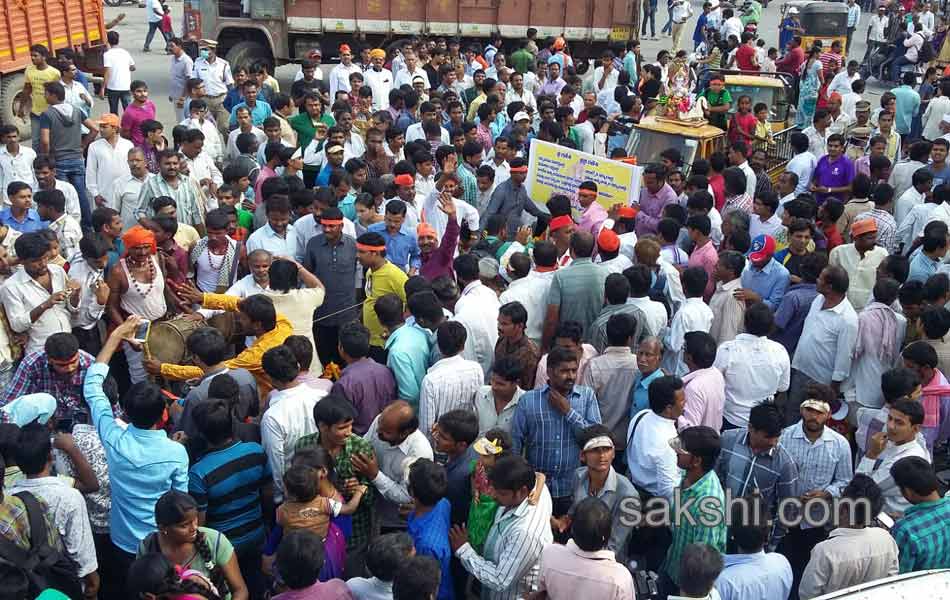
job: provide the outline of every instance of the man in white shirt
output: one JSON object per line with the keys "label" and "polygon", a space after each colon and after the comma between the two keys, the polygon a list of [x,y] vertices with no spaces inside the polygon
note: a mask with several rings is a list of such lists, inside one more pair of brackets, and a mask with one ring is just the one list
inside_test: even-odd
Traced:
{"label": "man in white shirt", "polygon": [[869,19],[868,36],[869,45],[872,49],[876,46],[887,44],[887,39],[885,33],[887,27],[889,23],[889,18],[887,15],[887,7],[883,5],[877,7],[877,13]]}
{"label": "man in white shirt", "polygon": [[409,468],[418,458],[433,459],[433,450],[425,435],[419,430],[413,409],[406,401],[398,400],[385,407],[372,423],[363,438],[374,446],[375,458],[356,454],[350,458],[355,471],[370,480],[380,494],[377,500],[376,511],[381,527],[405,527],[405,519],[399,515],[399,505],[413,502],[408,487]]}
{"label": "man in white shirt", "polygon": [[479,364],[486,375],[490,372],[494,356],[494,350],[498,339],[497,322],[500,306],[498,297],[492,289],[484,285],[480,280],[478,258],[470,253],[456,257],[453,265],[461,291],[455,307],[455,314],[452,320],[462,323],[468,332],[462,356]]}
{"label": "man in white shirt", "polygon": [[612,90],[616,87],[619,76],[619,71],[613,66],[614,54],[612,50],[605,50],[601,56],[600,66],[596,67],[592,80],[596,91],[599,92],[605,89]]}
{"label": "man in white shirt", "polygon": [[389,107],[389,94],[393,87],[394,80],[391,72],[383,66],[386,55],[385,50],[377,48],[370,51],[371,63],[372,67],[363,73],[365,85],[369,86],[373,93],[373,108],[375,111],[384,110]]}
{"label": "man in white shirt", "polygon": [[[535,267],[531,269],[531,260],[524,261],[516,255],[511,256],[506,270],[512,279],[511,283],[498,299],[501,305],[516,301],[524,306],[528,314],[525,330],[525,335],[538,345],[541,341],[543,323],[546,312],[548,291],[556,271],[557,251],[553,243],[545,240],[535,244],[533,251]],[[519,277],[519,272],[528,274]]]}
{"label": "man in white shirt", "polygon": [[38,157],[34,150],[19,143],[19,132],[16,126],[8,124],[0,127],[0,179],[0,197],[4,198],[4,207],[8,204],[6,200],[6,191],[9,184],[15,181],[22,181],[26,183],[34,190],[39,187],[33,169],[33,161]]}
{"label": "man in white shirt", "polygon": [[753,406],[772,400],[777,393],[788,390],[790,381],[790,357],[783,346],[767,337],[774,327],[774,317],[767,305],[758,301],[747,308],[744,315],[745,333],[740,333],[733,340],[723,343],[718,349],[714,366],[722,372],[725,382],[724,424],[728,428],[739,428],[748,426],[749,412]]}
{"label": "man in white shirt", "polygon": [[913,179],[916,173],[926,167],[929,158],[930,144],[925,142],[918,142],[911,145],[908,158],[893,165],[888,182],[894,189],[894,198],[896,199],[894,215],[896,221],[899,225],[916,202],[908,204],[901,201],[902,195],[913,187]]}
{"label": "man in white shirt", "polygon": [[[335,66],[331,71],[329,76],[330,96],[331,101],[335,100],[337,91],[342,91],[349,92],[351,89],[349,78],[350,74],[361,72],[360,67],[352,62],[352,52],[350,46],[346,44],[340,44],[339,51],[340,63]],[[386,100],[388,103],[388,95]]]}
{"label": "man in white shirt", "polygon": [[835,75],[828,88],[827,95],[829,96],[833,93],[837,92],[843,96],[852,91],[852,84],[855,80],[860,79],[860,74],[858,73],[859,65],[858,61],[852,60],[848,62],[846,69],[839,72]]}
{"label": "man in white shirt", "polygon": [[294,452],[296,442],[302,437],[318,432],[312,416],[313,408],[326,392],[296,381],[300,371],[295,356],[287,346],[278,346],[265,351],[261,360],[261,366],[271,381],[273,389],[269,397],[268,407],[260,421],[262,445],[273,475],[275,500],[279,501],[283,499],[283,475],[289,465]]}
{"label": "man in white shirt", "polygon": [[[436,105],[427,101],[422,103],[419,109],[420,121],[412,124],[408,126],[405,132],[405,140],[407,143],[415,140],[427,140],[423,129],[424,123],[438,123],[439,119],[439,114]],[[442,145],[451,145],[451,140],[449,132],[445,128],[440,125]]]}
{"label": "man in white shirt", "polygon": [[181,163],[188,169],[189,175],[203,191],[212,206],[206,206],[209,210],[217,206],[216,197],[217,188],[224,184],[222,174],[209,154],[203,150],[205,139],[204,133],[196,129],[189,129],[182,138],[180,152],[185,156]]}
{"label": "man in white shirt", "polygon": [[[420,67],[418,63],[418,58],[414,50],[408,47],[403,52],[406,68],[400,70],[394,75],[395,79],[394,86],[399,89],[402,85],[412,85],[413,78],[416,76],[423,76],[428,83],[428,75],[425,70]],[[374,93],[374,101],[375,99],[375,91]],[[388,97],[386,100],[388,105]]]}
{"label": "man in white shirt", "polygon": [[246,252],[251,252],[257,249],[264,249],[269,251],[275,256],[291,257],[296,255],[297,249],[297,239],[294,228],[290,221],[291,208],[288,200],[279,196],[268,201],[266,207],[267,224],[255,230],[249,237],[246,243]]}
{"label": "man in white shirt", "polygon": [[140,206],[138,201],[142,187],[149,174],[144,154],[140,148],[132,148],[127,154],[127,162],[129,169],[129,173],[117,179],[111,187],[106,205],[119,212],[122,219],[123,228],[127,229],[138,223],[136,212]]}
{"label": "man in white shirt", "polygon": [[736,142],[729,148],[728,155],[731,165],[741,170],[745,176],[746,182],[746,195],[751,199],[755,197],[755,192],[757,177],[747,159],[746,153],[748,146],[743,142]]}
{"label": "man in white shirt", "polygon": [[830,133],[829,129],[831,122],[831,116],[827,110],[818,108],[815,112],[812,125],[804,129],[802,133],[808,138],[809,144],[808,149],[818,160],[827,153],[826,148],[827,138]]}
{"label": "man in white shirt", "polygon": [[466,328],[460,323],[453,321],[445,321],[436,330],[436,340],[442,358],[430,367],[422,380],[419,401],[419,427],[434,445],[432,428],[442,415],[455,409],[474,410],[474,400],[485,379],[485,374],[479,364],[471,360],[467,360],[461,356],[467,336]]}
{"label": "man in white shirt", "polygon": [[890,473],[891,468],[898,460],[910,456],[916,456],[931,461],[928,451],[918,443],[917,436],[924,419],[923,405],[917,400],[903,398],[897,400],[891,405],[885,430],[872,435],[868,442],[867,452],[858,465],[856,472],[870,476],[879,486],[884,497],[884,511],[893,518],[900,518],[906,509],[910,507],[910,503],[905,499]]}
{"label": "man in white shirt", "polygon": [[105,70],[103,77],[104,84],[100,92],[100,98],[108,97],[110,112],[118,115],[120,100],[123,110],[131,103],[131,73],[136,67],[135,62],[127,50],[118,46],[119,42],[119,35],[117,31],[112,30],[107,33],[109,48],[102,56],[103,65]]}
{"label": "man in white shirt", "polygon": [[119,133],[120,122],[117,115],[111,113],[100,116],[98,123],[100,130],[100,137],[89,146],[86,162],[85,178],[89,197],[95,199],[95,207],[107,205],[112,193],[113,183],[130,174],[128,160],[129,151],[134,147],[131,141],[121,137]]}
{"label": "man in white shirt", "polygon": [[728,40],[730,36],[734,36],[738,39],[740,38],[743,28],[742,22],[740,18],[734,15],[733,9],[727,8],[722,11],[723,20],[721,28],[721,39]]}
{"label": "man in white shirt", "polygon": [[950,112],[950,81],[943,81],[938,87],[938,92],[936,96],[930,100],[922,118],[922,122],[923,128],[922,137],[927,140],[934,141],[942,135],[940,127],[940,123],[943,117]]}
{"label": "man in white shirt", "polygon": [[810,150],[810,141],[807,135],[801,132],[794,132],[789,137],[789,142],[795,154],[786,167],[787,171],[794,173],[798,176],[798,182],[794,192],[795,196],[807,192],[811,181],[814,170],[817,164],[817,157]]}
{"label": "man in white shirt", "polygon": [[641,264],[636,264],[623,272],[630,284],[630,296],[627,303],[640,309],[644,315],[643,336],[657,337],[667,325],[669,318],[666,309],[662,303],[650,299],[649,291],[652,286],[652,273],[649,268]]}
{"label": "man in white shirt", "polygon": [[670,9],[670,17],[672,21],[672,28],[671,32],[672,40],[672,48],[674,52],[683,49],[682,40],[683,34],[686,28],[686,24],[689,20],[693,13],[689,0],[674,0]]}
{"label": "man in white shirt", "polygon": [[208,107],[207,102],[203,99],[199,98],[192,101],[189,106],[189,117],[178,123],[190,129],[198,129],[205,135],[204,146],[204,150],[218,163],[223,164],[225,151],[224,144],[220,133],[216,125],[207,117],[208,111]]}
{"label": "man in white shirt", "polygon": [[682,415],[685,402],[685,393],[682,380],[675,376],[661,376],[650,383],[648,394],[650,406],[631,418],[627,433],[627,448],[626,455],[631,481],[638,487],[657,497],[672,499],[674,489],[681,483],[676,453],[668,442],[677,437],[676,420]]}
{"label": "man in white shirt", "polygon": [[215,121],[222,135],[226,136],[228,132],[230,113],[224,108],[223,104],[230,85],[234,85],[230,64],[216,55],[217,41],[202,38],[199,42],[199,56],[194,63],[194,76],[202,80],[204,84],[208,109]]}
{"label": "man in white shirt", "polygon": [[48,263],[48,243],[38,231],[21,235],[15,243],[14,248],[23,268],[15,271],[0,288],[0,297],[11,329],[16,333],[28,335],[28,339],[24,349],[26,353],[43,351],[46,339],[52,334],[71,330],[71,314],[78,310],[79,298],[79,288],[70,283],[65,272],[61,267]]}

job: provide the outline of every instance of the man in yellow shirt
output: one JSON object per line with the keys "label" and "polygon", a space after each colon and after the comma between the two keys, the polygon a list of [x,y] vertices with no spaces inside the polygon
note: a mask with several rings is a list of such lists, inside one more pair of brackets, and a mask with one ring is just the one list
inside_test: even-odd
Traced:
{"label": "man in yellow shirt", "polygon": [[[293,326],[287,318],[277,313],[270,298],[262,294],[253,295],[243,299],[223,294],[201,293],[190,281],[177,286],[175,290],[179,297],[186,301],[201,304],[203,308],[239,312],[245,330],[249,335],[256,336],[255,342],[235,357],[221,364],[233,369],[244,369],[250,372],[255,378],[263,407],[272,388],[271,380],[262,367],[262,357],[267,350],[282,345],[286,338],[293,334]],[[150,358],[143,360],[143,365],[149,374],[160,375],[166,379],[179,381],[203,377],[204,372],[200,367],[169,364]]]}
{"label": "man in yellow shirt", "polygon": [[[375,358],[382,358],[384,341],[383,335],[384,329],[375,312],[374,307],[377,299],[387,294],[397,294],[405,304],[406,298],[404,286],[408,278],[405,272],[386,259],[386,241],[379,233],[367,232],[357,238],[357,258],[366,273],[366,298],[362,308],[363,323],[370,331],[371,354]],[[385,360],[377,361],[385,365]]]}
{"label": "man in yellow shirt", "polygon": [[39,43],[30,47],[30,55],[32,64],[25,69],[25,82],[23,88],[24,95],[29,95],[31,99],[30,117],[31,123],[32,147],[36,149],[40,148],[40,131],[39,118],[48,107],[45,95],[45,84],[49,82],[60,81],[61,75],[59,71],[47,63],[50,53],[46,46]]}

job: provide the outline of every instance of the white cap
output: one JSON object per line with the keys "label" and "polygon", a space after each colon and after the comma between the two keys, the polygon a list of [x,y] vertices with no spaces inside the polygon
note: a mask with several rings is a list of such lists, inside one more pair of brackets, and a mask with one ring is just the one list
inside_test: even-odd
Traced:
{"label": "white cap", "polygon": [[524,120],[530,121],[531,117],[526,113],[528,112],[521,111],[517,112],[514,116],[513,121],[516,122]]}
{"label": "white cap", "polygon": [[799,12],[798,8],[796,7],[790,7],[788,11],[789,14],[798,14]]}

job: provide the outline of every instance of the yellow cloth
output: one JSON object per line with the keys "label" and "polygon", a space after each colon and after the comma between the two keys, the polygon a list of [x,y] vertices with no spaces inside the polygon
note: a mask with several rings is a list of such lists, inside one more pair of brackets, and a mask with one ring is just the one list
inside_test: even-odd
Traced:
{"label": "yellow cloth", "polygon": [[471,101],[467,115],[467,120],[474,122],[477,115],[478,108],[487,101],[487,97],[484,93],[480,93],[476,98]]}
{"label": "yellow cloth", "polygon": [[[255,343],[233,358],[223,363],[228,367],[234,369],[244,369],[250,372],[256,379],[260,398],[266,399],[272,388],[271,381],[263,370],[261,362],[263,354],[268,350],[283,344],[286,338],[293,335],[293,327],[289,320],[281,314],[277,314],[276,328],[257,337]],[[237,312],[240,298],[223,294],[204,293],[202,304],[203,308]],[[199,367],[167,364],[161,366],[161,376],[173,380],[187,380],[201,377],[205,374]]]}
{"label": "yellow cloth", "polygon": [[384,345],[383,333],[384,329],[379,321],[374,309],[375,303],[379,298],[387,294],[394,293],[398,295],[405,304],[406,300],[404,285],[408,278],[406,274],[392,263],[387,261],[381,268],[367,273],[366,292],[366,300],[363,304],[362,310],[363,322],[371,334],[371,345],[380,347]]}
{"label": "yellow cloth", "polygon": [[31,65],[26,68],[25,73],[26,82],[31,85],[31,113],[36,116],[40,116],[49,106],[45,99],[45,91],[44,84],[50,82],[59,81],[61,77],[59,70],[48,65],[46,69],[40,70]]}
{"label": "yellow cloth", "polygon": [[179,223],[177,231],[174,237],[174,242],[189,253],[193,246],[202,238],[198,232],[193,226],[183,223]]}

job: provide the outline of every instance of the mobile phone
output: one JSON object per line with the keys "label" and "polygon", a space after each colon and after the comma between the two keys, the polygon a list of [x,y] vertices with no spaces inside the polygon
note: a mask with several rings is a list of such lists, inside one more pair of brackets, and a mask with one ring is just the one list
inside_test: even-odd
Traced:
{"label": "mobile phone", "polygon": [[150,327],[150,321],[144,319],[137,327],[135,333],[132,340],[141,343],[145,343],[147,340],[148,334]]}

